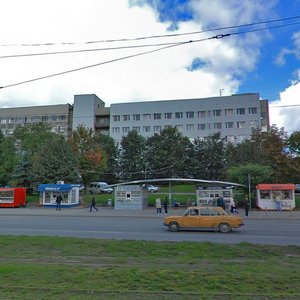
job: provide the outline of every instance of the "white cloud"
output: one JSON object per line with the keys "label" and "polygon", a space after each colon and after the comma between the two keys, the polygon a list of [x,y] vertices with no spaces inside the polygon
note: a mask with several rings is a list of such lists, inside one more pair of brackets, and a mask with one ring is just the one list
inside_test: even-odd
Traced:
{"label": "white cloud", "polygon": [[[262,42],[256,35],[246,35],[248,37],[213,40],[186,45],[142,56],[43,80],[0,90],[0,107],[13,106],[37,105],[72,102],[75,94],[94,93],[107,103],[137,100],[188,98],[212,96],[219,95],[219,90],[224,89],[224,94],[231,94],[237,92],[243,76],[255,67]],[[42,0],[4,0],[1,7],[0,27],[5,29],[0,32],[0,44],[10,44],[56,42],[76,42],[123,38],[165,34],[170,24],[158,22],[156,13],[148,6],[129,6],[127,0]],[[143,49],[107,51],[21,58],[0,59],[0,87],[63,71],[102,62],[120,57],[145,51],[149,48]],[[179,32],[195,31],[211,25],[223,26],[248,22],[257,19],[271,17],[274,1],[245,0],[241,1],[200,0],[191,2],[195,20],[179,24]],[[0,56],[11,54],[76,49],[98,48],[106,46],[118,46],[122,43],[27,47],[0,47]],[[203,60],[204,65],[202,69],[190,72],[186,69],[197,56]],[[211,37],[212,33],[205,33],[200,38]],[[149,43],[154,41],[145,40],[139,43]],[[168,41],[168,38],[153,42]],[[199,38],[193,35],[192,39]],[[192,38],[188,36],[184,40]]]}
{"label": "white cloud", "polygon": [[293,82],[291,86],[290,86],[282,92],[280,94],[280,99],[270,104],[270,124],[276,124],[276,126],[280,128],[283,127],[290,135],[294,131],[300,131],[300,105],[299,107],[300,99],[300,69],[298,72],[298,80]]}

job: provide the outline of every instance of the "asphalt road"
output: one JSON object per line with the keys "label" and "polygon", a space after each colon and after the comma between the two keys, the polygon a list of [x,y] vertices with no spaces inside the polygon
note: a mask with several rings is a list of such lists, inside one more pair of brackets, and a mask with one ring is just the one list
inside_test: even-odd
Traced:
{"label": "asphalt road", "polygon": [[144,240],[153,241],[167,241],[171,242],[190,241],[200,242],[207,241],[219,243],[237,243],[244,242],[264,244],[285,245],[295,245],[300,246],[300,236],[299,232],[300,224],[300,219],[245,219],[245,226],[226,234],[210,231],[191,231],[169,232],[167,227],[163,226],[163,217],[158,216],[145,218],[141,217],[127,216],[104,216],[96,212],[92,214],[84,216],[73,216],[55,215],[49,216],[45,215],[41,216],[27,215],[2,215],[0,218],[0,234],[5,235],[58,236],[87,238],[108,239]]}

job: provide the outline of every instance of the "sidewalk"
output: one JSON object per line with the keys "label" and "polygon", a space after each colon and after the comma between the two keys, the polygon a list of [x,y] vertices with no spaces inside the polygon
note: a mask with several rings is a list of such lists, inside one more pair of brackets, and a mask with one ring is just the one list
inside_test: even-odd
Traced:
{"label": "sidewalk", "polygon": [[[89,211],[89,207],[84,207],[80,206],[78,207],[66,208],[62,207],[61,211],[56,211],[55,207],[51,208],[47,207],[37,207],[15,208],[0,208],[0,216],[10,216],[8,215],[17,216],[22,216],[26,215],[31,216],[67,216],[71,217],[80,216],[80,217],[84,216],[88,217],[93,216],[116,217],[132,217],[155,218],[161,218],[167,216],[166,214],[158,215],[157,216],[155,208],[151,207],[143,210],[116,210],[112,208],[104,207],[99,207],[99,212],[94,210],[91,212]],[[300,210],[292,211],[283,211],[279,212],[275,211],[251,210],[249,213],[248,219],[300,219]],[[167,215],[179,215],[186,210],[182,208],[176,209],[172,208]],[[239,214],[242,218],[246,218],[243,209],[239,209]]]}

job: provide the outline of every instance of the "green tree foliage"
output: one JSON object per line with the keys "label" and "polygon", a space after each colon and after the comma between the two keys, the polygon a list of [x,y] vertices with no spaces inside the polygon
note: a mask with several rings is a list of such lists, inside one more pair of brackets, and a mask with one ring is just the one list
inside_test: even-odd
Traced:
{"label": "green tree foliage", "polygon": [[143,137],[134,130],[128,133],[128,135],[123,137],[120,144],[121,145],[120,154],[120,174],[122,180],[134,180],[143,179],[143,172],[145,168],[145,150],[146,146],[145,142],[145,138]]}
{"label": "green tree foliage", "polygon": [[190,159],[190,155],[193,147],[191,143],[188,138],[183,136],[175,127],[167,127],[158,134],[155,134],[147,139],[146,146],[147,144],[147,153],[146,157],[147,163],[148,173],[147,177],[151,176],[151,178],[174,177],[183,177],[188,176],[189,170],[188,160]]}
{"label": "green tree foliage", "polygon": [[263,183],[270,182],[272,173],[272,170],[270,166],[249,163],[249,164],[231,167],[228,169],[227,173],[227,177],[228,181],[234,182],[237,183],[244,185],[244,190],[247,191],[249,184],[249,179],[251,183],[251,190],[254,190],[256,185],[260,183]]}
{"label": "green tree foliage", "polygon": [[193,172],[193,177],[201,179],[212,180],[220,180],[224,178],[225,166],[225,148],[226,150],[224,139],[220,138],[220,133],[217,133],[204,139],[197,138],[194,142],[194,163],[190,167]]}
{"label": "green tree foliage", "polygon": [[10,185],[14,184],[13,176],[13,172],[16,167],[18,164],[19,159],[16,153],[14,146],[14,139],[9,137],[5,138],[2,133],[1,131],[0,134],[0,184],[3,186]]}
{"label": "green tree foliage", "polygon": [[34,154],[32,162],[33,181],[37,184],[40,183],[55,183],[58,181],[63,181],[66,183],[80,183],[80,174],[78,168],[76,159],[74,158],[72,150],[69,143],[62,137],[57,135],[53,137],[50,143],[46,145],[44,145]]}
{"label": "green tree foliage", "polygon": [[52,139],[57,135],[52,133],[49,125],[41,123],[31,124],[32,125],[21,126],[17,127],[13,134],[13,138],[15,147],[14,151],[18,157],[18,163],[15,167],[12,173],[12,179],[13,185],[24,186],[28,187],[33,185],[33,174],[32,165],[33,157],[35,154],[40,152],[44,145],[50,144]]}
{"label": "green tree foliage", "polygon": [[103,150],[106,154],[107,162],[107,166],[103,173],[101,175],[101,180],[111,183],[116,182],[117,178],[118,168],[118,156],[119,154],[118,149],[113,139],[107,135],[99,133],[95,133],[95,139],[96,143],[100,145]]}
{"label": "green tree foliage", "polygon": [[300,156],[300,131],[296,131],[292,133],[288,139],[288,146],[289,150],[293,155]]}
{"label": "green tree foliage", "polygon": [[73,133],[72,137],[69,141],[73,151],[73,153],[78,163],[80,173],[82,178],[82,182],[85,186],[91,181],[95,180],[99,180],[101,172],[106,169],[107,163],[107,159],[106,154],[101,145],[94,136],[93,131],[82,126],[79,126]]}

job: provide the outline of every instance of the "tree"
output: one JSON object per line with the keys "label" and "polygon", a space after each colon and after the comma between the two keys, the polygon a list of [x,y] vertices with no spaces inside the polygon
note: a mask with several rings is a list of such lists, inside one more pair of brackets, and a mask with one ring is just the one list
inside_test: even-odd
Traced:
{"label": "tree", "polygon": [[300,131],[296,131],[292,133],[288,139],[288,147],[290,151],[293,155],[300,156]]}
{"label": "tree", "polygon": [[107,163],[106,153],[105,152],[95,137],[92,130],[82,126],[80,126],[73,132],[72,137],[69,141],[72,148],[73,152],[75,158],[78,163],[79,169],[80,174],[82,179],[82,183],[86,186],[89,182],[94,180],[98,180],[99,175],[106,169]]}
{"label": "tree", "polygon": [[70,146],[64,138],[60,136],[54,136],[49,144],[45,145],[37,152],[33,155],[32,163],[33,181],[38,184],[39,183],[55,183],[58,181],[63,181],[69,183],[80,183],[80,175],[79,170],[76,159],[74,158],[72,150]]}
{"label": "tree", "polygon": [[49,125],[41,123],[34,124],[23,126],[18,126],[14,132],[13,136],[14,146],[14,151],[18,158],[18,163],[16,164],[12,173],[12,179],[13,185],[21,186],[25,186],[29,187],[33,185],[33,175],[32,164],[33,156],[37,153],[42,149],[44,145],[48,145],[52,139],[57,135],[52,133]]}
{"label": "tree", "polygon": [[106,154],[107,163],[107,167],[106,168],[101,175],[101,180],[105,181],[106,182],[114,182],[117,180],[118,164],[118,157],[119,153],[118,148],[115,144],[114,139],[109,136],[104,134],[98,133],[95,134],[95,139],[96,143],[100,145],[102,149]]}
{"label": "tree", "polygon": [[225,162],[224,158],[225,150],[225,144],[224,140],[220,136],[220,132],[215,134],[205,139],[198,138],[194,140],[194,163],[190,166],[194,177],[203,179],[212,180],[219,180],[224,177]]}
{"label": "tree", "polygon": [[18,164],[19,159],[16,153],[14,145],[14,139],[10,137],[4,137],[2,133],[0,133],[0,184],[3,186],[9,185],[13,185],[14,183],[13,176],[13,172],[16,167]]}
{"label": "tree", "polygon": [[134,130],[128,133],[128,135],[123,137],[120,144],[121,145],[120,154],[120,172],[122,180],[137,180],[143,178],[143,174],[145,167],[145,150],[146,146],[145,142],[145,138],[139,134]]}
{"label": "tree", "polygon": [[189,157],[192,147],[192,145],[188,138],[183,136],[175,127],[167,127],[160,132],[160,134],[155,134],[147,139],[146,143],[147,147],[147,152],[146,156],[147,164],[147,177],[151,176],[152,178],[171,177],[185,177],[189,176],[189,166],[187,165]]}

